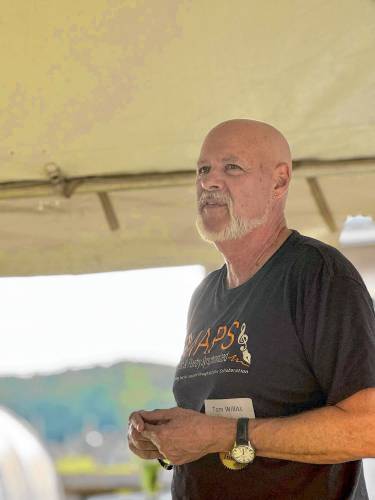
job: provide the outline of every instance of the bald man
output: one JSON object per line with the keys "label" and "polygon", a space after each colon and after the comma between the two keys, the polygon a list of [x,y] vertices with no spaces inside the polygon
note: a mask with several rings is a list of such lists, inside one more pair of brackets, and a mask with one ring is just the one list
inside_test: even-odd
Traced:
{"label": "bald man", "polygon": [[268,499],[368,499],[361,466],[361,457],[375,457],[375,322],[371,299],[358,272],[336,249],[287,228],[284,212],[292,165],[289,146],[282,134],[270,125],[250,120],[232,120],[218,125],[206,137],[201,150],[197,170],[198,230],[204,239],[215,244],[225,260],[223,267],[207,276],[195,291],[189,308],[185,349],[176,371],[174,390],[177,407],[172,409],[134,412],[129,419],[129,448],[144,459],[158,459],[165,466],[173,464],[172,495],[174,499]]}

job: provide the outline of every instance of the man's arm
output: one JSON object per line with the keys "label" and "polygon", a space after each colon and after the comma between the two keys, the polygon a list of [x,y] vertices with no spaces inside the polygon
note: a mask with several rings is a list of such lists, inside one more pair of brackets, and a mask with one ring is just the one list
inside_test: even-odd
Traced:
{"label": "man's arm", "polygon": [[[294,416],[275,418],[251,419],[249,423],[249,436],[258,456],[318,464],[337,463],[359,459],[365,457],[375,457],[375,387],[360,391],[337,404],[304,412]],[[154,444],[161,454],[177,465],[196,460],[206,454],[230,450],[234,443],[236,420],[219,417],[210,417],[200,413],[179,408],[173,408],[168,410],[159,410],[135,413],[131,418],[131,422],[137,422],[138,430],[143,437],[148,439]]]}
{"label": "man's arm", "polygon": [[249,422],[250,438],[259,456],[318,464],[326,464],[337,463],[359,459],[366,457],[375,457],[375,388],[360,391],[337,404],[309,411],[293,416],[283,418],[263,419],[257,419]]}

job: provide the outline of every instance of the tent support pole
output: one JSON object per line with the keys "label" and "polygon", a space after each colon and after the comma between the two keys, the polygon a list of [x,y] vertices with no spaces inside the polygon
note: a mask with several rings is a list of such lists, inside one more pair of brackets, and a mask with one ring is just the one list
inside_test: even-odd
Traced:
{"label": "tent support pole", "polygon": [[338,229],[334,219],[328,203],[319,183],[318,179],[314,177],[307,177],[307,182],[309,186],[310,190],[318,209],[331,232],[335,233]]}

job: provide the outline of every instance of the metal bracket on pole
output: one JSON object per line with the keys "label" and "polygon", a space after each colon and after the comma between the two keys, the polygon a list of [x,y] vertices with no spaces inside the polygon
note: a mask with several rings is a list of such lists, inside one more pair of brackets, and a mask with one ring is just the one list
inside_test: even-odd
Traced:
{"label": "metal bracket on pole", "polygon": [[66,198],[70,198],[78,186],[84,182],[80,179],[74,179],[68,180],[63,174],[60,167],[54,163],[50,162],[45,165],[45,169],[50,181],[50,182],[57,192]]}

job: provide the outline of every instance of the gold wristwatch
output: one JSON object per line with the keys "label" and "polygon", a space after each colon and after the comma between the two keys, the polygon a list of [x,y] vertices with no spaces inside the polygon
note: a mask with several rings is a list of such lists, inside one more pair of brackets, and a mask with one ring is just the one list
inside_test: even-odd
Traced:
{"label": "gold wristwatch", "polygon": [[236,440],[233,447],[231,451],[231,457],[239,464],[247,465],[253,461],[255,457],[255,450],[251,444],[248,435],[248,426],[249,418],[239,418],[237,421],[237,425]]}

